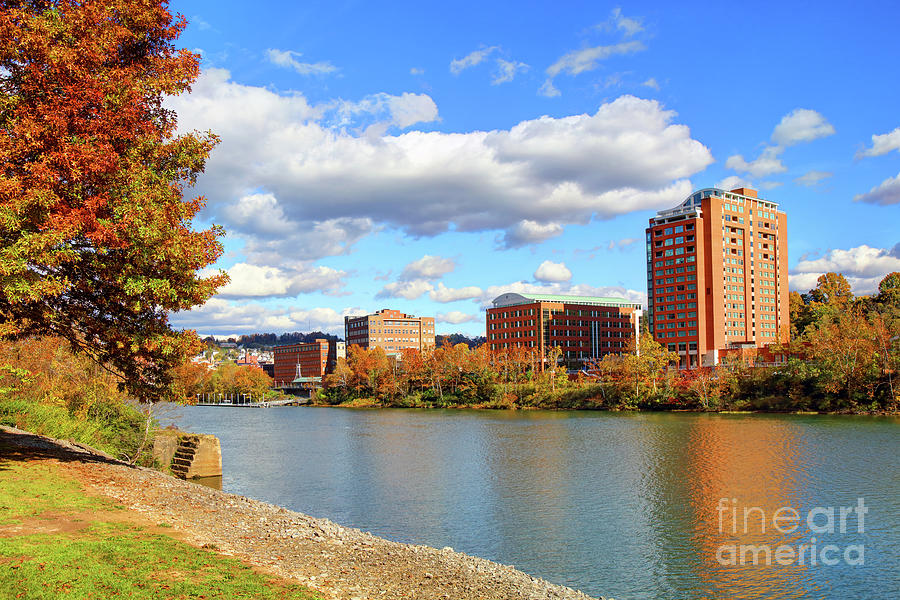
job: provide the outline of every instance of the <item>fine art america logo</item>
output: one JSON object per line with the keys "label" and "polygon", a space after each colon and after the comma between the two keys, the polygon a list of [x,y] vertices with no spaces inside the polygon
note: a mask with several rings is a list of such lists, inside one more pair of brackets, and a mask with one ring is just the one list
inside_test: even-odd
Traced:
{"label": "fine art america logo", "polygon": [[823,536],[863,534],[865,530],[865,516],[869,510],[865,505],[863,498],[858,498],[855,506],[824,507],[818,506],[811,509],[804,515],[791,506],[782,506],[769,513],[757,506],[740,506],[736,498],[721,498],[717,506],[719,534],[726,536],[790,536],[801,530],[800,538],[804,538],[802,527],[809,531],[809,538],[798,544],[778,543],[741,544],[737,543],[721,544],[716,553],[716,559],[722,566],[753,565],[784,565],[833,566],[841,563],[853,566],[865,565],[865,544],[838,545],[831,543],[824,543]]}

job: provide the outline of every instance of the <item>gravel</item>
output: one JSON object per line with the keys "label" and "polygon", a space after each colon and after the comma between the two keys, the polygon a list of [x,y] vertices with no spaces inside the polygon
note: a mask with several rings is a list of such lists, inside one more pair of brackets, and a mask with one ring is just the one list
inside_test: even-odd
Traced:
{"label": "gravel", "polygon": [[0,426],[0,453],[12,450],[31,459],[54,459],[92,490],[144,515],[150,524],[168,523],[188,542],[239,558],[279,576],[293,579],[319,592],[324,598],[347,600],[395,599],[492,600],[592,599],[583,593],[536,578],[510,567],[455,551],[394,542],[267,503],[208,488],[149,469],[129,466],[86,447]]}

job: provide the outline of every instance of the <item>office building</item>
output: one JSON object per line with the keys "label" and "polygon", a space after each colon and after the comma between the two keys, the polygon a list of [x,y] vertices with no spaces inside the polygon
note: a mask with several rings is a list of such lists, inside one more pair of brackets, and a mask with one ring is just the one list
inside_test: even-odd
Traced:
{"label": "office building", "polygon": [[608,354],[620,354],[630,351],[636,344],[640,330],[641,304],[621,298],[518,293],[504,293],[493,300],[491,308],[487,309],[486,322],[486,335],[490,349],[496,352],[518,347],[534,349],[543,357],[549,348],[560,347],[563,361],[571,368],[579,368],[589,359],[599,359]]}
{"label": "office building", "polygon": [[646,231],[648,299],[648,328],[658,342],[680,355],[680,366],[688,368],[718,364],[720,350],[766,345],[787,340],[789,333],[788,259],[786,217],[776,203],[760,198],[754,189],[740,188],[727,191],[715,187],[696,191],[676,208],[657,212]]}
{"label": "office building", "polygon": [[273,377],[276,387],[283,387],[292,383],[295,379],[316,378],[320,380],[325,375],[333,371],[338,359],[346,356],[345,342],[323,339],[317,339],[312,342],[300,343],[278,346],[274,350],[274,360]]}
{"label": "office building", "polygon": [[345,318],[345,338],[348,346],[356,345],[365,348],[382,348],[389,355],[398,356],[403,349],[414,349],[420,351],[435,346],[435,326],[433,317],[418,317],[395,310],[384,309],[372,314]]}

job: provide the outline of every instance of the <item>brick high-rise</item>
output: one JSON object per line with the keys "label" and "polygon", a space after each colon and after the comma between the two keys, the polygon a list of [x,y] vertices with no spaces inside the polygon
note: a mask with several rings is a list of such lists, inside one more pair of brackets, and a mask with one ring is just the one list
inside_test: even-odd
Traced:
{"label": "brick high-rise", "polygon": [[786,217],[776,203],[759,198],[755,189],[739,188],[730,191],[709,187],[695,192],[676,208],[658,212],[647,229],[648,326],[656,340],[681,356],[681,366],[690,367],[712,365],[718,363],[718,350],[754,345],[759,347],[789,338],[788,261]]}

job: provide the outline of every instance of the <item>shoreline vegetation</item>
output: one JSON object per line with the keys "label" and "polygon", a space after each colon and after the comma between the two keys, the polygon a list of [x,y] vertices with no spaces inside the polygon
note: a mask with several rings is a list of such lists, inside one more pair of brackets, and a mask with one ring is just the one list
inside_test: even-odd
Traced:
{"label": "shoreline vegetation", "polygon": [[0,504],[10,509],[0,513],[0,589],[31,598],[55,598],[67,594],[83,598],[123,595],[136,598],[216,597],[223,598],[333,599],[350,600],[375,597],[472,600],[592,600],[583,593],[532,576],[508,566],[444,548],[399,543],[270,504],[173,478],[154,470],[131,466],[86,448],[0,426],[0,468],[8,485],[0,486]]}
{"label": "shoreline vegetation", "polygon": [[739,350],[728,354],[718,366],[682,370],[675,367],[679,355],[656,341],[645,331],[627,353],[589,360],[573,373],[561,347],[546,349],[515,347],[491,353],[485,343],[473,350],[464,344],[448,345],[423,352],[403,350],[399,361],[387,356],[381,348],[365,349],[352,345],[314,397],[315,404],[404,407],[466,407],[520,409],[534,408],[557,409],[807,412],[867,414],[897,414],[900,400],[900,273],[891,273],[881,281],[878,295],[855,298],[845,277],[832,272],[820,277],[817,286],[806,294],[790,293],[791,342],[775,344],[765,349]]}

